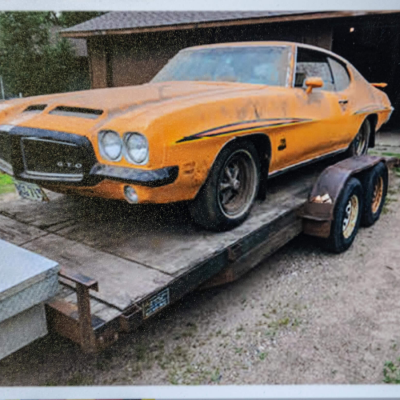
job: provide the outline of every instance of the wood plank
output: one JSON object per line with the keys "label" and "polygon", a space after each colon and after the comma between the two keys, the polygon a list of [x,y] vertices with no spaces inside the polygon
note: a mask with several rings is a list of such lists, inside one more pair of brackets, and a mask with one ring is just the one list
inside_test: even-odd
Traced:
{"label": "wood plank", "polygon": [[178,276],[221,251],[257,229],[304,202],[318,172],[313,171],[307,175],[290,179],[285,176],[277,178],[269,190],[267,201],[255,205],[249,218],[242,225],[231,231],[222,233],[209,232],[192,225],[185,205],[181,204],[165,206],[137,206],[133,207],[123,202],[113,202],[112,207],[113,212],[110,216],[111,205],[99,203],[98,212],[94,213],[82,220],[62,229],[58,230],[57,234],[93,247],[159,270],[166,273]]}
{"label": "wood plank", "polygon": [[262,242],[254,246],[247,251],[239,247],[237,259],[208,281],[201,285],[201,289],[207,288],[224,284],[235,281],[240,277],[283,246],[302,232],[302,222],[301,218],[297,216],[297,212],[294,210],[289,212],[281,217],[276,219],[270,224]]}
{"label": "wood plank", "polygon": [[[90,298],[91,314],[96,316],[106,322],[108,322],[120,316],[121,315],[121,311],[92,297]],[[53,297],[49,302],[51,307],[51,303],[55,304],[55,305],[63,303],[65,304],[65,310],[77,310],[77,295],[74,289],[64,285],[60,285],[60,289],[56,296]],[[60,308],[54,307],[59,313],[64,308]]]}
{"label": "wood plank", "polygon": [[272,227],[267,238],[267,241],[260,244],[239,258],[236,262],[232,264],[231,268],[234,272],[234,278],[237,279],[268,257],[302,232],[302,219],[296,216],[296,212],[293,211],[285,216]]}
{"label": "wood plank", "polygon": [[[107,304],[96,299],[91,295],[90,302],[91,314],[99,317],[107,322],[112,319],[113,319],[121,314],[121,311],[115,308],[114,308]],[[62,298],[62,301],[69,303],[75,306],[77,305],[77,295],[75,291],[70,288],[69,287],[70,292],[73,292]],[[57,299],[61,300],[61,297],[57,297]]]}
{"label": "wood plank", "polygon": [[165,273],[177,276],[203,262],[262,226],[269,223],[306,199],[308,191],[317,175],[324,166],[295,174],[287,174],[271,180],[266,201],[255,205],[249,218],[244,224],[229,232],[215,233],[200,229],[192,224],[185,205],[181,204],[171,205],[141,205],[134,206],[118,201],[113,201],[70,198],[55,194],[49,204],[20,201],[8,206],[0,205],[0,212],[7,213],[14,218],[43,228],[75,241],[83,243],[92,247],[158,270]]}
{"label": "wood plank", "polygon": [[[97,299],[91,298],[90,305],[91,303],[91,314],[95,314],[96,315],[106,308],[109,308],[109,306],[102,302],[95,300]],[[119,314],[121,313],[119,312],[118,312]]]}
{"label": "wood plank", "polygon": [[158,290],[169,283],[172,279],[172,277],[160,272],[135,263],[72,241],[53,234],[47,236],[33,241],[27,244],[26,248],[55,260],[69,271],[73,273],[80,273],[90,277],[94,277],[99,283],[99,292],[90,291],[92,297],[106,302],[111,304],[120,310],[124,310],[134,303],[153,292]]}
{"label": "wood plank", "polygon": [[51,202],[37,202],[28,200],[20,199],[16,201],[0,203],[0,214],[10,217],[18,221],[32,225],[42,229],[46,229],[50,227],[65,223],[72,220],[78,220],[93,210],[91,206],[92,199],[86,198],[79,198],[68,196],[46,191]]}
{"label": "wood plank", "polygon": [[69,296],[75,293],[75,291],[69,287],[62,284],[60,284],[58,293],[51,299],[54,300],[63,300]]}
{"label": "wood plank", "polygon": [[121,312],[117,309],[113,307],[107,306],[98,311],[97,309],[96,313],[93,313],[94,315],[107,322],[113,320],[121,315]]}
{"label": "wood plank", "polygon": [[48,233],[39,229],[16,221],[10,218],[0,215],[0,238],[8,242],[12,243],[16,245],[22,245],[27,242],[39,237],[43,236]]}

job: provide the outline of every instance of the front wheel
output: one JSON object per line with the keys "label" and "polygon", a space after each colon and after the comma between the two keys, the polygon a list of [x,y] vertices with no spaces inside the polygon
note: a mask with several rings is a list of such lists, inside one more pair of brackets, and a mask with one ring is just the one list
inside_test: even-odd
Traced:
{"label": "front wheel", "polygon": [[214,164],[207,180],[195,199],[190,205],[190,210],[192,217],[196,223],[208,229],[216,231],[223,231],[231,229],[241,224],[248,216],[258,191],[260,176],[260,164],[257,152],[253,144],[249,142],[241,142],[239,141],[225,147],[221,152]]}

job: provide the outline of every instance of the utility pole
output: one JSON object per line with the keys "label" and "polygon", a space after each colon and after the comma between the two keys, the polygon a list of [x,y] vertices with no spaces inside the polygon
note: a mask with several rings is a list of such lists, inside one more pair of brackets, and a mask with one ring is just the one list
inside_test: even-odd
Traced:
{"label": "utility pole", "polygon": [[4,90],[3,79],[1,75],[0,78],[0,85],[2,97],[3,100],[5,100],[5,95]]}

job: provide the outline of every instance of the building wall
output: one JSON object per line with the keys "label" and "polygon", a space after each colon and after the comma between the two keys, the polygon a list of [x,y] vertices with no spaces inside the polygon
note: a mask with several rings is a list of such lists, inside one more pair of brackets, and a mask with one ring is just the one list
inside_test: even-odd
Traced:
{"label": "building wall", "polygon": [[123,86],[141,84],[149,81],[162,67],[173,56],[181,49],[190,46],[214,43],[265,40],[273,40],[296,41],[311,44],[330,49],[332,41],[332,29],[330,25],[313,22],[266,24],[184,30],[173,30],[164,32],[146,33],[130,35],[96,37],[88,39],[88,49],[90,60],[91,80],[92,88],[97,88],[111,86]]}
{"label": "building wall", "polygon": [[107,65],[106,40],[98,40],[90,38],[87,41],[89,60],[89,69],[91,85],[91,88],[103,88],[108,86],[107,77]]}
{"label": "building wall", "polygon": [[90,79],[92,88],[134,85],[147,82],[165,65],[167,61],[181,49],[190,46],[203,44],[242,41],[273,40],[293,41],[315,45],[331,50],[347,59],[371,82],[388,82],[388,87],[383,89],[388,95],[395,109],[389,125],[394,128],[400,126],[400,87],[397,83],[400,72],[400,13],[393,14],[342,18],[327,20],[276,23],[272,24],[244,25],[186,30],[174,30],[162,32],[115,36],[96,36],[88,39],[88,50],[90,62]]}

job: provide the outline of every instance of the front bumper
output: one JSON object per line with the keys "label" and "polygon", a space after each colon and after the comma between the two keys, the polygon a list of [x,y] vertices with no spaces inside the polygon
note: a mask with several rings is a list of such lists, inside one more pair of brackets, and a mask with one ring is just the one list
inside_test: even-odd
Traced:
{"label": "front bumper", "polygon": [[105,165],[98,163],[91,142],[85,137],[69,133],[24,127],[0,125],[0,170],[19,179],[46,186],[51,185],[59,185],[71,187],[94,187],[104,180],[109,180],[142,186],[157,187],[173,183],[178,178],[179,168],[175,166],[152,170],[139,169]]}

